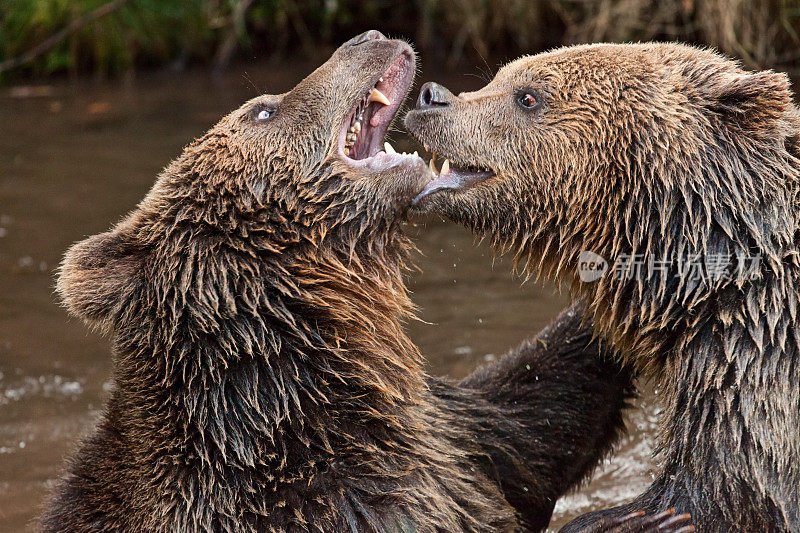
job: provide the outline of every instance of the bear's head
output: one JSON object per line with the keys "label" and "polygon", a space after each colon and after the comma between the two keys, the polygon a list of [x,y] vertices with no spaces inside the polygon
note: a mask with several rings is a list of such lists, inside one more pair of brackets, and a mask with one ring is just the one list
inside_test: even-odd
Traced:
{"label": "bear's head", "polygon": [[[61,266],[57,290],[72,313],[103,329],[142,326],[141,322],[173,326],[186,320],[209,333],[224,319],[243,313],[271,313],[290,324],[293,307],[315,302],[326,308],[335,306],[324,298],[357,279],[366,291],[372,284],[395,287],[400,258],[408,243],[397,228],[409,202],[431,177],[419,156],[382,152],[383,138],[412,82],[416,57],[407,42],[387,39],[377,31],[370,31],[343,44],[326,62],[286,94],[258,96],[227,116],[189,146],[159,176],[153,188],[135,210],[111,230],[70,247]],[[157,334],[163,342],[170,334],[164,331]]]}
{"label": "bear's head", "polygon": [[693,254],[762,255],[763,263],[780,262],[793,241],[796,224],[795,206],[800,150],[800,115],[793,104],[788,76],[770,71],[748,72],[714,52],[684,45],[651,43],[623,45],[605,44],[569,47],[517,60],[503,67],[489,84],[477,91],[455,95],[433,82],[422,87],[416,108],[407,115],[406,124],[411,133],[440,157],[442,171],[414,201],[418,208],[437,212],[492,239],[500,249],[511,249],[529,273],[542,273],[574,288],[614,324],[607,327],[630,332],[655,316],[661,328],[720,286],[680,277],[673,262],[659,281],[613,280],[610,272],[601,280],[580,278],[580,261],[589,251],[595,263],[613,265],[622,258],[677,261]]}

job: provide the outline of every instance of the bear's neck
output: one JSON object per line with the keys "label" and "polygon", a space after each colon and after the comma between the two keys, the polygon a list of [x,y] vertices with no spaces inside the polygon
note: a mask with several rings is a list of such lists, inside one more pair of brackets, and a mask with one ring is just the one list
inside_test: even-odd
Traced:
{"label": "bear's neck", "polygon": [[199,462],[205,468],[244,470],[263,478],[260,487],[308,477],[328,467],[335,456],[364,461],[376,453],[391,454],[399,441],[411,439],[425,417],[420,415],[424,386],[419,354],[402,329],[401,320],[410,307],[404,284],[402,262],[398,259],[378,265],[364,259],[308,254],[298,259],[242,265],[222,253],[202,255],[219,263],[180,267],[195,272],[183,278],[197,283],[175,292],[173,281],[166,280],[164,293],[152,298],[161,320],[146,332],[118,336],[118,395],[140,415],[138,423],[163,428],[150,447],[187,462]]}
{"label": "bear's neck", "polygon": [[[581,281],[574,266],[564,267],[561,274],[572,286],[573,292],[587,298],[598,328],[628,357],[644,368],[659,368],[661,387],[668,399],[662,459],[667,475],[678,476],[690,491],[700,488],[692,483],[712,476],[735,492],[741,486],[744,507],[760,508],[770,503],[790,501],[800,478],[800,440],[796,439],[800,422],[798,369],[800,365],[800,307],[797,215],[791,189],[761,204],[721,203],[713,210],[706,210],[701,197],[686,202],[700,206],[692,214],[680,209],[654,208],[643,199],[634,199],[642,208],[621,212],[615,227],[626,228],[614,236],[615,247],[598,246],[610,269],[596,281]],[[744,485],[732,477],[733,472],[745,479]],[[760,486],[764,492],[751,492],[752,486]],[[682,465],[677,472],[668,472],[674,465]]]}
{"label": "bear's neck", "polygon": [[[665,180],[656,186],[625,192],[599,219],[606,222],[600,230],[588,232],[591,237],[574,232],[565,240],[563,232],[551,231],[547,255],[559,257],[551,267],[555,277],[569,283],[573,292],[584,296],[595,313],[595,322],[617,345],[639,362],[658,365],[697,334],[706,321],[727,329],[731,322],[731,315],[740,309],[747,290],[762,293],[758,301],[786,298],[786,287],[797,278],[798,202],[790,178],[775,170],[770,179],[745,176],[740,179],[750,190],[739,191],[732,185],[707,192],[695,183],[713,183],[713,175],[672,178],[678,185],[668,185]],[[606,259],[608,269],[597,279],[587,278],[582,261],[588,250]],[[749,309],[752,323],[775,319],[780,309],[767,309],[764,305]],[[569,223],[570,227],[579,225],[577,220]]]}

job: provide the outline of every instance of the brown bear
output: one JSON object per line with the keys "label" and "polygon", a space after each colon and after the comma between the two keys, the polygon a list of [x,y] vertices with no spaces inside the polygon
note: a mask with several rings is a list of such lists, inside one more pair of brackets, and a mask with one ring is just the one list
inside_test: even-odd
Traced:
{"label": "brown bear", "polygon": [[[621,412],[631,391],[631,377],[581,322],[580,308],[567,310],[541,337],[458,384],[428,378],[421,368],[421,357],[402,329],[411,308],[403,278],[411,245],[400,228],[408,205],[431,177],[419,156],[380,151],[385,134],[412,82],[416,58],[408,45],[371,31],[344,44],[332,58],[285,95],[257,97],[226,117],[169,164],[138,208],[112,229],[72,246],[62,264],[57,289],[71,312],[112,336],[115,360],[114,387],[97,428],[72,459],[43,519],[45,531],[250,531],[502,531],[544,528],[557,498],[582,480],[610,447],[622,429]],[[666,512],[643,518],[642,513],[604,522],[591,531],[653,531],[659,526],[679,528],[685,517]]]}
{"label": "brown bear", "polygon": [[529,273],[543,273],[586,301],[601,337],[612,341],[625,357],[657,377],[666,404],[658,454],[661,470],[651,487],[634,501],[618,508],[584,515],[564,529],[577,530],[603,517],[673,506],[680,512],[689,512],[700,531],[800,531],[800,326],[798,322],[800,119],[787,76],[769,71],[747,73],[735,62],[710,51],[682,44],[604,44],[569,47],[514,61],[500,70],[486,88],[456,96],[435,83],[422,86],[417,108],[407,115],[406,125],[417,138],[446,159],[441,172],[414,201],[420,208],[438,212],[492,239],[500,250],[510,250]]}

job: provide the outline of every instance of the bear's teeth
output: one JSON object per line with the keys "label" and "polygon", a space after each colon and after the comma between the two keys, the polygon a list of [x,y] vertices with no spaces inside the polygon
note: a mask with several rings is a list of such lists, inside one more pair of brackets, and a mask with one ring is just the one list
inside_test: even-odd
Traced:
{"label": "bear's teeth", "polygon": [[385,152],[388,154],[393,154],[397,152],[389,142],[385,142],[384,145]]}
{"label": "bear's teeth", "polygon": [[377,89],[373,88],[369,96],[368,101],[371,102],[378,102],[386,106],[391,105],[391,101],[380,91]]}
{"label": "bear's teeth", "polygon": [[434,161],[432,158],[429,162],[429,167],[432,172],[436,174],[438,174],[438,172],[435,166]]}
{"label": "bear's teeth", "polygon": [[440,174],[446,174],[449,172],[450,168],[450,164],[448,159],[445,159],[445,160],[442,165]]}
{"label": "bear's teeth", "polygon": [[357,120],[354,124],[353,127],[355,132],[358,133],[361,129],[361,122]]}

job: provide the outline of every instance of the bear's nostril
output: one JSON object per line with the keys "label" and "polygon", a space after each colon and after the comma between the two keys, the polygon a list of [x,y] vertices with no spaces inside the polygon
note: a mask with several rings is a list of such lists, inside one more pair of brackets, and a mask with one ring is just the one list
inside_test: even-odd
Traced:
{"label": "bear's nostril", "polygon": [[428,88],[427,88],[421,92],[420,101],[421,104],[426,106],[431,105],[432,99],[432,94],[430,89]]}
{"label": "bear's nostril", "polygon": [[431,82],[427,82],[421,88],[418,103],[418,108],[439,107],[450,106],[449,92],[445,88],[438,84]]}
{"label": "bear's nostril", "polygon": [[351,44],[353,46],[357,45],[362,44],[371,40],[376,40],[387,39],[380,31],[376,30],[369,30],[354,38]]}

